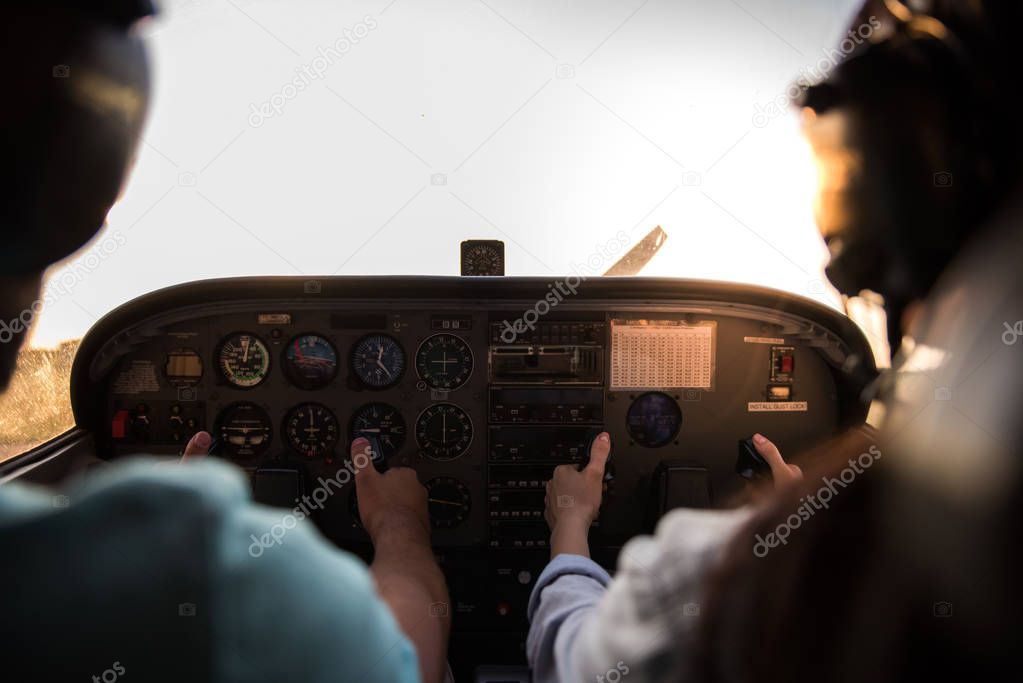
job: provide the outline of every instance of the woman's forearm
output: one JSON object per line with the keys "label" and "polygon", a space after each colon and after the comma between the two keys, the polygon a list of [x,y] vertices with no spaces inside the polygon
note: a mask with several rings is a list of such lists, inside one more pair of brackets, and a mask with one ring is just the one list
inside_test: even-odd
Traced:
{"label": "woman's forearm", "polygon": [[550,543],[552,559],[561,554],[569,554],[578,555],[589,558],[590,554],[588,542],[589,521],[575,517],[565,517],[557,522],[552,531]]}

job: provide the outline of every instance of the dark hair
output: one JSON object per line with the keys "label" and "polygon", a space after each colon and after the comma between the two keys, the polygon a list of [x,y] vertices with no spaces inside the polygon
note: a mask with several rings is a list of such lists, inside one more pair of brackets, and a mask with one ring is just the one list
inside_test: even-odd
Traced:
{"label": "dark hair", "polygon": [[732,541],[723,564],[711,578],[705,596],[706,616],[694,654],[694,670],[686,680],[724,683],[774,681],[893,681],[1001,678],[1016,667],[1020,617],[1020,498],[1017,488],[1007,505],[986,511],[982,501],[953,502],[942,498],[900,473],[898,452],[883,444],[876,451],[884,456],[833,497],[827,510],[819,510],[761,558],[754,553],[755,544],[782,525],[829,476],[833,478],[876,443],[866,432],[851,432],[810,454],[803,484],[779,495]]}

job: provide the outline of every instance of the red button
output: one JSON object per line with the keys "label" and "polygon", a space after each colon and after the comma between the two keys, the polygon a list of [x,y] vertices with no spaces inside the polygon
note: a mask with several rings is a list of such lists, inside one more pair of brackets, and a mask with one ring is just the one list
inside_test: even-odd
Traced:
{"label": "red button", "polygon": [[122,409],[115,412],[112,420],[111,429],[111,436],[115,439],[123,439],[126,437],[129,419],[129,414],[127,410]]}
{"label": "red button", "polygon": [[785,355],[781,357],[781,371],[784,373],[791,373],[793,370],[794,360],[792,356]]}

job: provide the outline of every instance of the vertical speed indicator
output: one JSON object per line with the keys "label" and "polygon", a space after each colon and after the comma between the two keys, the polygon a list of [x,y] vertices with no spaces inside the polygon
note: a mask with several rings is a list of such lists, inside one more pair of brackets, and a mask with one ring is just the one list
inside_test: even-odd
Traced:
{"label": "vertical speed indicator", "polygon": [[375,437],[379,442],[383,457],[388,458],[398,451],[405,442],[406,434],[406,424],[399,410],[385,403],[371,403],[358,408],[351,419],[350,431],[353,439],[360,437]]}

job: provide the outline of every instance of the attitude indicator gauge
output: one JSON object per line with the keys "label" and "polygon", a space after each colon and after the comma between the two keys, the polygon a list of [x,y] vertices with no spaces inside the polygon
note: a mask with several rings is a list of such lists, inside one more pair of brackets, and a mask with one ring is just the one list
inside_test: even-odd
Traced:
{"label": "attitude indicator gauge", "polygon": [[328,385],[336,376],[338,368],[338,358],[336,349],[330,341],[323,337],[315,334],[306,334],[297,336],[287,343],[284,353],[283,370],[288,379],[294,386],[308,390],[320,389]]}

